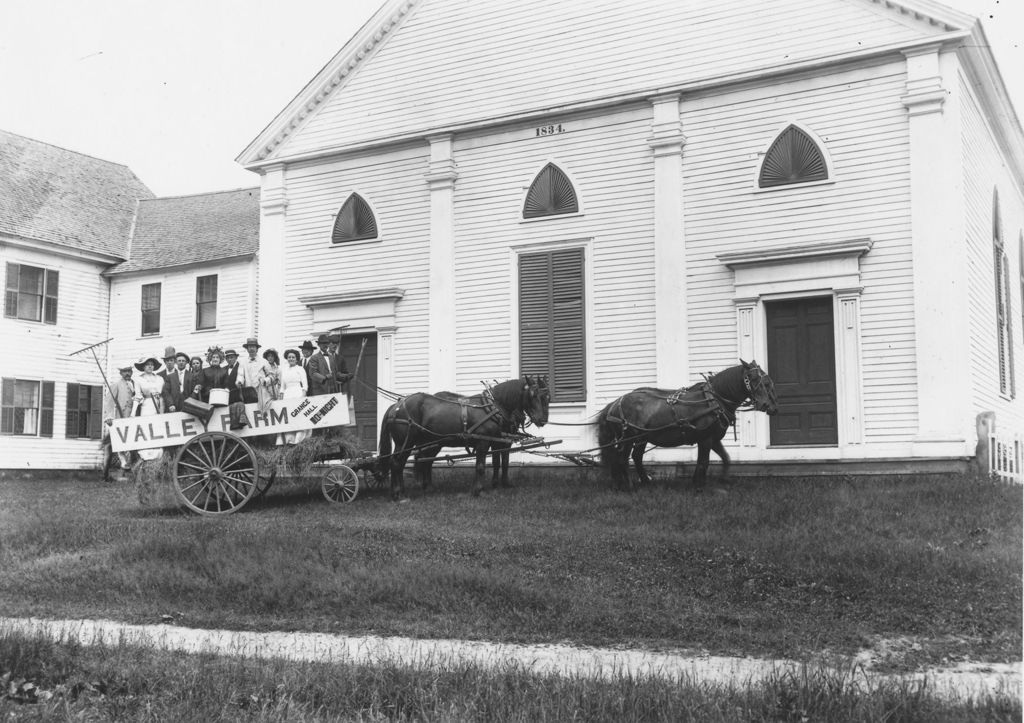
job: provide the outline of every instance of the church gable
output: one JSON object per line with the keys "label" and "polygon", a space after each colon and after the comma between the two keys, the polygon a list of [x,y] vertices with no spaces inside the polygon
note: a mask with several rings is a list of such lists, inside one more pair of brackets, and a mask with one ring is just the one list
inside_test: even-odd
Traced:
{"label": "church gable", "polygon": [[622,95],[751,76],[774,68],[783,69],[819,60],[920,43],[966,29],[971,19],[924,0],[775,0],[726,0],[714,3],[681,3],[676,0],[654,0],[625,4],[617,0],[559,3],[537,0],[496,3],[469,3],[446,0],[407,0],[387,4],[373,21],[338,56],[349,55],[347,75],[336,83],[320,75],[299,98],[298,111],[277,134],[260,138],[239,160],[250,163],[426,133],[464,124],[590,102]]}

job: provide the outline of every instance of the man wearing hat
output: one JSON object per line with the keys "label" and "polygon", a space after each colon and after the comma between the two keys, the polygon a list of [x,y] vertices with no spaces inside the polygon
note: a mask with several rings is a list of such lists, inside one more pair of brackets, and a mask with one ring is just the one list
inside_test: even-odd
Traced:
{"label": "man wearing hat", "polygon": [[344,386],[352,376],[348,371],[346,363],[340,349],[342,337],[340,333],[336,332],[332,332],[329,336],[329,351],[336,383],[336,391],[345,391],[347,394],[347,388]]}
{"label": "man wearing hat", "polygon": [[158,373],[159,377],[166,379],[167,373],[175,367],[176,352],[174,346],[166,346],[163,359],[163,367]]}
{"label": "man wearing hat", "polygon": [[172,366],[169,366],[165,374],[162,396],[164,404],[164,412],[170,412],[181,411],[184,400],[192,390],[195,383],[192,379],[192,373],[187,369],[190,361],[188,354],[180,352],[175,355]]}
{"label": "man wearing hat", "polygon": [[264,365],[264,361],[256,355],[261,346],[255,337],[246,338],[244,346],[247,352],[247,358],[239,364],[239,370],[236,381],[236,386],[241,392],[242,401],[246,403],[256,403],[258,399],[259,374]]}
{"label": "man wearing hat", "polygon": [[120,378],[111,385],[110,393],[111,397],[107,418],[128,418],[131,414],[135,389],[132,379],[132,365],[119,368]]}
{"label": "man wearing hat", "polygon": [[227,387],[230,391],[229,398],[229,403],[241,402],[241,392],[237,385],[239,376],[240,366],[238,360],[238,354],[233,348],[229,348],[224,353],[226,365],[225,366],[227,382]]}
{"label": "man wearing hat", "polygon": [[309,395],[313,396],[333,393],[336,389],[335,370],[336,363],[332,362],[330,351],[330,342],[328,334],[321,334],[317,340],[318,350],[311,355],[308,361],[307,372],[310,379]]}
{"label": "man wearing hat", "polygon": [[307,339],[298,347],[302,356],[301,364],[306,374],[306,388],[308,391],[311,387],[311,380],[309,376],[308,362],[315,349],[315,348],[311,341]]}

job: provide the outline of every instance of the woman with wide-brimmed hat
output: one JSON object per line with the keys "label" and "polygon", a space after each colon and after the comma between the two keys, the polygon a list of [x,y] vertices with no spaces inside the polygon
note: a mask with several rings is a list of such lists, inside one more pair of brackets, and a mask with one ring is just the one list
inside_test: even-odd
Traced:
{"label": "woman with wide-brimmed hat", "polygon": [[134,405],[131,416],[145,416],[162,412],[162,394],[164,379],[157,375],[156,371],[160,366],[160,361],[154,357],[148,357],[142,356],[133,366],[141,373],[136,376],[135,383]]}

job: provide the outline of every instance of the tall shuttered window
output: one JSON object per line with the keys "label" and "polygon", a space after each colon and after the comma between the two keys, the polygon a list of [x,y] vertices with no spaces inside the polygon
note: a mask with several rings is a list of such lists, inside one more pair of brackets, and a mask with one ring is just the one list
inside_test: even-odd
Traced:
{"label": "tall shuttered window", "polygon": [[6,263],[5,299],[4,312],[5,317],[51,324],[56,324],[58,295],[59,271],[21,264]]}
{"label": "tall shuttered window", "polygon": [[586,400],[584,249],[576,248],[540,253],[522,254],[519,258],[520,374],[547,375],[552,390],[551,401],[556,402],[576,402]]}
{"label": "tall shuttered window", "polygon": [[141,291],[141,332],[142,336],[151,335],[158,335],[160,331],[161,289],[161,283],[142,284]]}
{"label": "tall shuttered window", "polygon": [[1011,302],[1009,264],[1002,237],[998,192],[996,189],[993,196],[993,266],[995,293],[997,332],[997,349],[1000,392],[1011,398],[1015,396],[1015,375],[1013,355]]}
{"label": "tall shuttered window", "polygon": [[523,217],[528,219],[549,216],[577,213],[579,209],[576,193],[571,182],[564,172],[553,164],[548,163],[538,174],[529,188],[524,205]]}
{"label": "tall shuttered window", "polygon": [[103,401],[102,386],[70,383],[67,386],[66,427],[65,434],[66,438],[77,438],[100,439],[102,435],[102,407]]}
{"label": "tall shuttered window", "polygon": [[769,148],[762,163],[758,184],[760,188],[766,188],[824,180],[828,178],[828,168],[823,152],[808,134],[793,124],[782,131]]}
{"label": "tall shuttered window", "polygon": [[332,243],[342,243],[361,240],[376,239],[378,235],[377,221],[368,203],[358,193],[352,193],[342,206],[336,218],[332,233]]}
{"label": "tall shuttered window", "polygon": [[211,329],[216,328],[218,275],[209,275],[196,278],[196,330]]}
{"label": "tall shuttered window", "polygon": [[0,382],[0,434],[9,435],[40,436],[53,437],[54,382],[3,378]]}

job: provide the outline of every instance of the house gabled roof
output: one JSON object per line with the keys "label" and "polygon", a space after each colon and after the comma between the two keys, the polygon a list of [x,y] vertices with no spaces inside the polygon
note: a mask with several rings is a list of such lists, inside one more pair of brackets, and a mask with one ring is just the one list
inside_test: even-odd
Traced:
{"label": "house gabled roof", "polygon": [[259,240],[260,188],[249,188],[184,196],[140,200],[131,239],[130,258],[107,271],[108,276],[134,272],[142,272],[200,263],[207,263],[257,254]]}
{"label": "house gabled roof", "polygon": [[974,18],[929,0],[787,0],[769,4],[759,0],[721,0],[715,3],[663,0],[563,2],[453,2],[449,0],[390,0],[237,159],[250,168],[502,122],[548,117],[587,107],[722,84],[911,48],[933,42],[958,43],[970,38],[979,26]]}
{"label": "house gabled roof", "polygon": [[126,257],[129,234],[137,200],[152,198],[153,194],[127,166],[99,159],[19,135],[0,130],[0,233],[30,241],[50,243],[76,250],[122,259]]}

